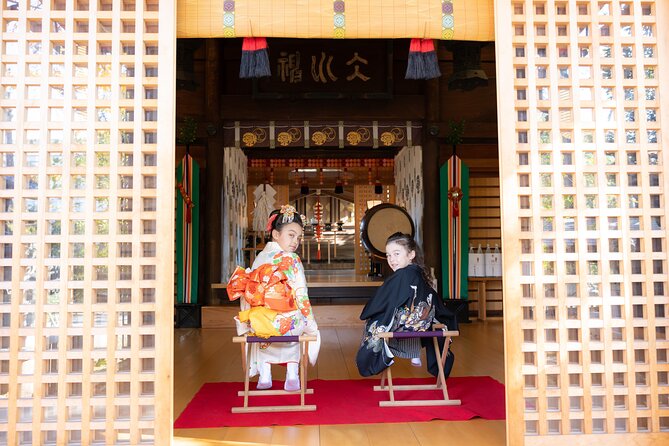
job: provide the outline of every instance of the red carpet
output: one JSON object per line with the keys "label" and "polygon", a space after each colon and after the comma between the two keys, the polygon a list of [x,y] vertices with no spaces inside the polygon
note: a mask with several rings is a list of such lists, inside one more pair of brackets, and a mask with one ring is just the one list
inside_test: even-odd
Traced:
{"label": "red carpet", "polygon": [[[243,407],[243,398],[237,396],[237,391],[243,389],[243,382],[224,382],[204,384],[175,422],[174,428],[209,428],[229,426],[312,425],[408,422],[439,420],[466,420],[476,417],[494,420],[505,420],[504,388],[502,384],[488,376],[450,377],[447,381],[450,399],[462,399],[462,406],[405,407],[379,407],[377,402],[388,399],[388,392],[373,392],[373,386],[379,384],[380,379],[338,380],[309,380],[309,387],[314,389],[314,395],[306,395],[306,404],[317,404],[317,410],[310,412],[291,412],[248,414],[231,414],[231,406]],[[298,395],[263,397],[250,397],[250,406],[299,404]],[[437,399],[441,393],[437,391],[396,391],[396,400],[409,399]],[[433,378],[394,378],[394,385],[403,384],[434,383]],[[275,388],[282,388],[282,381],[274,381]]]}

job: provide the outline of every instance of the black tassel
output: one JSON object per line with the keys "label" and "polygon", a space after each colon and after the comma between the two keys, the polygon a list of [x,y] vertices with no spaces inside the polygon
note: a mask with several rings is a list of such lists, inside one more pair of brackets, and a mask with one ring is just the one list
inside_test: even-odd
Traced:
{"label": "black tassel", "polygon": [[411,39],[410,47],[408,57],[407,65],[407,69],[405,75],[405,79],[422,79],[421,74],[423,70],[423,62],[422,57],[420,39]]}
{"label": "black tassel", "polygon": [[252,73],[252,77],[256,78],[267,77],[271,77],[270,61],[269,63],[268,48],[266,38],[256,38],[256,50],[254,53],[254,58],[255,62]]}
{"label": "black tassel", "polygon": [[432,51],[432,52],[423,53],[424,64],[425,68],[425,75],[426,75],[425,79],[440,78],[441,74],[439,67],[438,60],[436,52]]}
{"label": "black tassel", "polygon": [[405,76],[406,79],[432,79],[440,77],[441,75],[437,53],[436,54],[434,43],[432,39],[411,39],[407,66],[407,70]]}
{"label": "black tassel", "polygon": [[424,75],[423,79],[432,79],[440,77],[441,73],[439,67],[439,63],[433,40],[431,39],[421,39],[421,53],[423,60]]}
{"label": "black tassel", "polygon": [[437,54],[433,52],[431,53],[426,53],[423,55],[423,59],[425,62],[425,79],[434,79],[441,76],[441,70],[439,70],[439,60],[437,60]]}
{"label": "black tassel", "polygon": [[243,40],[239,77],[243,79],[249,78],[253,77],[251,69],[254,64],[253,60],[254,56],[253,54],[255,50],[255,38],[244,38]]}

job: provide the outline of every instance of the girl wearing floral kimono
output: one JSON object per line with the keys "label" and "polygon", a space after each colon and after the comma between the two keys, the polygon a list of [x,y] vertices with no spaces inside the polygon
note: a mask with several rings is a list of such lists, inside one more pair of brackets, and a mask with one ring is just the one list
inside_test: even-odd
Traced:
{"label": "girl wearing floral kimono", "polygon": [[[424,264],[422,253],[411,236],[401,233],[395,233],[389,237],[386,243],[386,254],[389,265],[394,272],[377,291],[363,309],[359,319],[366,321],[362,342],[356,357],[356,364],[361,375],[368,376],[380,373],[392,364],[394,357],[411,358],[414,365],[421,365],[418,359],[422,347],[426,347],[427,368],[430,373],[436,376],[439,372],[432,338],[417,338],[389,339],[387,344],[377,334],[381,332],[400,331],[427,331],[432,329],[432,325],[435,320],[445,324],[449,330],[457,330],[457,322],[453,313],[446,308],[441,298],[432,287],[432,276]],[[454,356],[449,350],[444,369],[447,377],[453,364]],[[443,349],[443,337],[438,342]]]}
{"label": "girl wearing floral kimono", "polygon": [[[265,338],[272,336],[318,335],[318,327],[310,304],[303,266],[296,252],[303,234],[303,224],[302,219],[293,206],[285,205],[281,209],[272,211],[266,229],[271,235],[271,239],[255,259],[251,269],[237,268],[228,283],[227,290],[230,300],[240,299],[240,312],[236,319],[238,335],[246,333]],[[297,342],[288,343],[260,343],[246,344],[250,349],[250,376],[260,375],[257,384],[258,389],[272,388],[271,364],[286,364],[287,368],[284,389],[290,391],[300,390],[299,372],[300,348]],[[309,349],[310,363],[315,364],[318,352],[318,342]]]}

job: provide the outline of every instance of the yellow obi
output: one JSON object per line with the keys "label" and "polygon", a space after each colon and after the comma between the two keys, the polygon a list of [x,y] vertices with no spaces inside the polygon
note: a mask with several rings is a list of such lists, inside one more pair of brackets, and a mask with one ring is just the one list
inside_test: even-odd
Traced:
{"label": "yellow obi", "polygon": [[281,334],[274,326],[272,323],[277,315],[278,312],[265,307],[253,307],[248,310],[239,312],[238,319],[242,322],[249,322],[254,332],[254,335],[259,337],[266,338],[273,336],[280,336]]}

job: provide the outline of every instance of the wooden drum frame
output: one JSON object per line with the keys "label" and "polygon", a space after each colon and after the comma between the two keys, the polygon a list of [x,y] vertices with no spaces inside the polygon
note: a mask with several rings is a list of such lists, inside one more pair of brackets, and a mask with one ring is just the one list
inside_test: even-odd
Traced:
{"label": "wooden drum frame", "polygon": [[413,238],[415,235],[415,226],[411,217],[404,208],[394,204],[387,203],[383,203],[370,208],[361,219],[360,228],[361,241],[365,249],[377,258],[386,259],[385,245],[387,238],[391,235],[398,232],[408,234]]}

